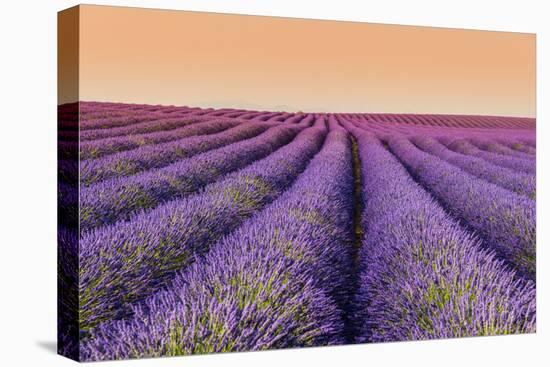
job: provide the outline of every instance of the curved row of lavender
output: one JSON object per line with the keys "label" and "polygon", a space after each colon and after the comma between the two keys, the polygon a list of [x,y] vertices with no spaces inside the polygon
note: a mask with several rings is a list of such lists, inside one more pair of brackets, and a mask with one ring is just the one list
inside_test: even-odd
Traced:
{"label": "curved row of lavender", "polygon": [[199,135],[213,134],[227,129],[239,125],[240,121],[233,119],[229,120],[209,119],[205,119],[197,121],[196,119],[190,120],[189,124],[172,130],[154,132],[136,135],[128,135],[102,139],[85,141],[81,142],[80,147],[80,159],[83,160],[100,157],[105,155],[137,148],[146,145],[162,143],[192,136]]}
{"label": "curved row of lavender", "polygon": [[531,279],[535,279],[536,265],[536,206],[534,201],[485,181],[481,180],[438,158],[421,151],[408,140],[398,136],[388,138],[387,142],[391,150],[410,171],[415,178],[429,189],[431,193],[445,205],[448,210],[477,231],[484,239],[488,247],[495,249],[504,259],[514,266],[524,275]]}
{"label": "curved row of lavender", "polygon": [[325,136],[324,122],[322,126],[316,125],[299,133],[293,141],[267,157],[231,174],[224,179],[207,186],[204,190],[188,198],[173,200],[150,211],[139,213],[129,221],[122,221],[85,233],[81,238],[79,252],[80,264],[80,329],[86,330],[100,322],[129,315],[131,303],[138,301],[165,284],[175,270],[180,269],[193,261],[195,257],[207,250],[209,245],[236,227],[245,219],[280,195],[304,168],[308,161],[318,150]]}
{"label": "curved row of lavender", "polygon": [[98,129],[84,130],[80,132],[80,137],[81,141],[85,141],[110,138],[130,135],[135,134],[152,133],[152,132],[173,130],[191,123],[202,121],[204,118],[196,113],[191,113],[178,117],[164,117],[160,119],[152,119],[133,124],[126,125],[105,129]]}
{"label": "curved row of lavender", "polygon": [[[175,130],[173,135],[171,131],[165,131],[103,139],[80,143],[80,162],[74,160],[68,152],[78,148],[78,144],[71,140],[60,142],[60,152],[59,169],[65,180],[71,179],[78,180],[79,173],[81,182],[86,186],[99,181],[118,176],[135,174],[141,171],[166,165],[178,159],[244,139],[252,134],[261,132],[261,128],[256,124],[242,124],[235,120],[222,122],[215,120],[210,122],[191,124]],[[230,130],[233,134],[219,134],[226,130]],[[80,163],[80,170],[73,168]]]}
{"label": "curved row of lavender", "polygon": [[462,154],[481,158],[495,165],[511,169],[515,171],[524,172],[530,174],[535,174],[536,170],[536,165],[535,160],[518,158],[517,157],[507,156],[492,152],[482,150],[465,139],[459,137],[449,136],[444,136],[438,139],[452,150]]}
{"label": "curved row of lavender", "polygon": [[79,103],[62,106],[58,113],[58,118],[59,132],[75,130],[99,130],[116,128],[154,120],[172,116],[183,116],[193,114],[200,114],[204,111],[199,108],[158,106],[153,108],[149,106],[121,105],[116,106],[103,103]]}
{"label": "curved row of lavender", "polygon": [[511,139],[498,139],[497,141],[501,144],[516,151],[526,153],[532,156],[536,155],[536,149],[525,141],[515,141]]}
{"label": "curved row of lavender", "polygon": [[520,118],[440,115],[298,113],[86,102],[60,112],[59,220],[60,226],[59,285],[69,293],[60,297],[60,351],[87,360],[252,350],[303,346],[534,332],[536,321],[535,298],[535,137],[533,120]]}
{"label": "curved row of lavender", "polygon": [[133,114],[112,118],[111,116],[107,116],[104,118],[97,118],[97,116],[93,116],[93,119],[87,119],[81,120],[79,127],[81,131],[94,130],[98,129],[103,130],[112,129],[116,127],[120,128],[125,126],[152,121],[171,116],[185,116],[193,113],[186,111],[182,113],[171,113],[166,116],[154,114],[140,115]]}
{"label": "curved row of lavender", "polygon": [[247,124],[239,124],[229,129],[216,133],[203,135],[201,131],[195,131],[195,135],[160,144],[147,145],[109,155],[100,159],[93,159],[81,161],[80,173],[82,182],[86,186],[109,178],[134,175],[140,172],[165,166],[187,157],[246,139],[251,138],[265,131],[269,126],[265,124],[249,123]]}
{"label": "curved row of lavender", "polygon": [[[359,124],[360,127],[370,130],[374,130],[381,133],[393,134],[398,133],[412,137],[417,136],[444,137],[457,137],[468,140],[485,140],[489,139],[493,143],[506,146],[499,149],[512,148],[512,151],[500,151],[500,153],[514,155],[516,151],[531,154],[527,156],[523,155],[519,158],[533,158],[535,141],[534,136],[534,130],[517,128],[509,129],[503,129],[472,127],[467,129],[454,127],[446,127],[423,125],[421,126],[409,124],[395,123],[384,123],[377,121],[368,120],[363,116],[350,118],[349,120]],[[486,148],[491,149],[488,145]]]}
{"label": "curved row of lavender", "polygon": [[83,360],[147,357],[199,353],[257,350],[290,347],[338,344],[343,343],[343,306],[351,293],[349,277],[352,262],[351,251],[351,220],[353,205],[350,201],[353,183],[350,142],[347,132],[333,131],[328,134],[322,149],[311,161],[295,183],[277,200],[245,223],[235,232],[219,241],[208,254],[187,270],[180,272],[168,289],[157,294],[134,310],[134,316],[128,320],[106,323],[95,329],[91,338],[82,346]]}
{"label": "curved row of lavender", "polygon": [[[235,121],[227,121],[231,128],[226,125],[221,132],[212,133],[209,126],[203,130],[203,124],[196,124],[182,128],[184,129],[193,128],[193,135],[168,142],[158,141],[151,145],[145,145],[117,153],[113,152],[102,159],[90,159],[82,161],[80,167],[80,175],[82,183],[86,186],[100,181],[115,177],[134,175],[140,172],[165,166],[182,159],[200,153],[253,137],[273,126],[268,123],[235,123]],[[313,122],[313,118],[310,116],[300,121],[301,125]],[[138,139],[144,135],[152,135],[150,134],[137,135]],[[219,126],[218,120],[212,120]]]}
{"label": "curved row of lavender", "polygon": [[[498,185],[515,192],[526,196],[534,200],[536,196],[536,179],[534,174],[526,173],[521,170],[517,172],[509,168],[492,164],[474,155],[461,154],[442,144],[438,139],[445,141],[454,139],[442,134],[451,135],[449,131],[443,131],[440,129],[424,129],[421,135],[413,129],[402,128],[396,130],[385,126],[376,125],[366,128],[370,131],[383,138],[398,135],[406,135],[411,142],[421,149],[460,168],[465,171],[487,181]],[[452,145],[456,147],[459,140],[462,146],[471,146],[474,150],[479,151],[476,147],[469,143],[477,141],[489,146],[487,137],[480,139],[480,133],[469,134],[469,139],[458,139]],[[508,138],[507,140],[498,139],[501,142],[505,142],[511,145],[523,145],[516,140]],[[356,125],[365,129],[365,124],[361,125]],[[493,146],[499,146],[495,141]],[[531,165],[534,170],[534,163]],[[534,155],[529,157],[534,159]],[[504,160],[509,161],[506,157]]]}
{"label": "curved row of lavender", "polygon": [[489,163],[480,158],[460,154],[450,150],[433,138],[422,136],[415,136],[410,140],[421,149],[458,167],[469,173],[507,189],[526,196],[535,200],[536,194],[536,180],[534,175],[521,172],[515,172],[507,168],[496,166]]}
{"label": "curved row of lavender", "polygon": [[[135,212],[149,209],[168,200],[187,196],[228,173],[236,169],[268,155],[294,138],[308,123],[289,126],[278,126],[268,130],[256,137],[248,139],[186,159],[181,160],[162,168],[146,171],[142,173],[128,177],[120,177],[98,183],[82,189],[80,195],[80,224],[83,231],[123,219],[127,219]],[[250,130],[249,125],[244,125],[237,132],[242,134],[242,130]],[[257,131],[265,128],[251,125],[253,130]]]}
{"label": "curved row of lavender", "polygon": [[480,148],[487,151],[519,158],[529,160],[534,159],[533,155],[526,152],[522,152],[517,150],[512,149],[506,141],[496,141],[489,139],[476,138],[474,139],[470,139],[471,143]]}
{"label": "curved row of lavender", "polygon": [[355,303],[355,313],[359,342],[408,340],[531,332],[535,331],[535,289],[533,283],[519,278],[490,253],[482,249],[479,242],[446,213],[428,193],[412,179],[406,170],[375,136],[344,122],[357,139],[364,174],[363,193],[365,204],[362,221],[365,232],[360,253],[360,285]]}

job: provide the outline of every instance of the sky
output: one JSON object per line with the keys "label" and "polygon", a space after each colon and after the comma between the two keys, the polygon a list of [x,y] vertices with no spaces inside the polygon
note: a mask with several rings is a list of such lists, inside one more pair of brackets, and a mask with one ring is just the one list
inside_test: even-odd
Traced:
{"label": "sky", "polygon": [[[272,110],[334,112],[449,113],[535,117],[536,81],[535,55],[536,39],[534,34],[469,30],[271,17],[83,5],[79,9],[79,52],[74,62],[76,50],[59,53],[60,65],[67,65],[59,74],[59,86],[74,85],[78,74],[78,96],[67,87],[59,92],[59,103],[80,100]],[[60,22],[60,40],[74,46],[74,27],[65,27],[69,22]],[[78,61],[77,73],[68,65]]]}

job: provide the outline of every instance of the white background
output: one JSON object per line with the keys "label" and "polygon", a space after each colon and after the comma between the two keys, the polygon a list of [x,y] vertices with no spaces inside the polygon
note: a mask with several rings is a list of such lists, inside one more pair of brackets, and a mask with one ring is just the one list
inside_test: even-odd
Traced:
{"label": "white background", "polygon": [[[55,354],[56,320],[56,11],[78,4],[72,1],[3,1],[0,13],[0,87],[1,93],[0,168],[0,366],[63,366],[75,363]],[[99,4],[120,5],[341,20],[514,31],[537,33],[538,96],[537,123],[538,147],[538,331],[536,335],[473,338],[458,340],[397,343],[219,355],[186,357],[103,363],[104,366],[215,366],[348,365],[465,366],[471,365],[536,366],[550,363],[548,264],[550,264],[548,172],[550,149],[545,143],[550,136],[547,118],[549,99],[548,93],[549,41],[548,10],[543,8],[545,1],[424,1],[420,0],[386,1],[255,1],[120,1],[95,1]]]}

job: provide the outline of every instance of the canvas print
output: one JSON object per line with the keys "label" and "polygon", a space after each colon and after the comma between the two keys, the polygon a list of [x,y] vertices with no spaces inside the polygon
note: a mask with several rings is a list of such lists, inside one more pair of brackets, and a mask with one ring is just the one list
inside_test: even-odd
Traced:
{"label": "canvas print", "polygon": [[93,361],[352,344],[530,333],[536,332],[536,219],[535,34],[531,34],[84,5],[59,12],[58,64],[58,352],[77,361]]}

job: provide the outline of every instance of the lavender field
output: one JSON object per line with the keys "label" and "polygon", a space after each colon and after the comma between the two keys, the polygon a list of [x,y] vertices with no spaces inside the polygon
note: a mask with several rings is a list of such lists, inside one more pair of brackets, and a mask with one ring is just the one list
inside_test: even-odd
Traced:
{"label": "lavender field", "polygon": [[59,257],[59,346],[61,353],[85,361],[379,342],[417,340],[536,332],[536,184],[535,119],[494,116],[326,113],[296,113],[89,102],[59,106]]}

